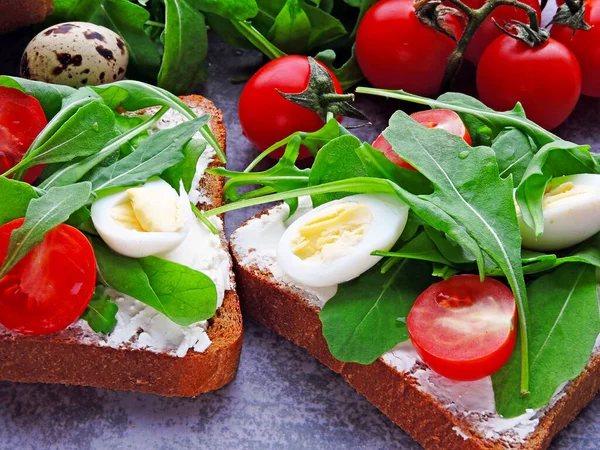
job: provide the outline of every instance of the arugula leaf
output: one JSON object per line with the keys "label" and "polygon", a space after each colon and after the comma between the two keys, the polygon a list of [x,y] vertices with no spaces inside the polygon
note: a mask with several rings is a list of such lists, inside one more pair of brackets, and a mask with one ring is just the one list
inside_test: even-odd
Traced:
{"label": "arugula leaf", "polygon": [[518,187],[515,196],[525,223],[539,236],[543,231],[544,227],[543,206],[542,208],[543,196],[549,181],[554,177],[583,173],[600,173],[600,167],[593,157],[589,150],[590,146],[582,146],[564,141],[557,141],[546,145],[538,151],[528,166]]}
{"label": "arugula leaf", "polygon": [[418,235],[402,246],[398,249],[393,251],[376,251],[371,254],[378,256],[398,258],[413,259],[438,263],[451,266],[452,262],[448,261],[442,254],[434,242],[426,232],[420,232]]}
{"label": "arugula leaf", "polygon": [[161,174],[161,178],[166,181],[177,191],[179,191],[180,181],[182,182],[186,192],[190,192],[193,180],[196,174],[197,163],[200,157],[205,150],[207,145],[206,141],[193,138],[183,147],[183,159],[177,164],[169,168]]}
{"label": "arugula leaf", "polygon": [[[360,140],[351,135],[345,135],[334,139],[321,148],[316,157],[308,179],[308,186],[313,186],[354,177],[368,177],[367,171],[361,160],[355,152],[361,144]],[[311,195],[313,207],[317,207],[325,203],[342,198],[349,194],[340,193],[333,193],[329,194]]]}
{"label": "arugula leaf", "polygon": [[559,140],[557,136],[525,117],[522,107],[518,103],[512,111],[499,112],[490,109],[474,98],[464,94],[454,93],[446,93],[435,100],[405,92],[401,90],[388,90],[365,87],[358,87],[355,92],[398,99],[418,104],[428,105],[432,108],[449,109],[458,113],[464,121],[465,114],[474,117],[490,128],[496,134],[502,130],[510,127],[518,129],[530,136],[538,147]]}
{"label": "arugula leaf", "polygon": [[532,144],[529,137],[521,131],[516,129],[508,129],[499,133],[497,137],[493,140],[491,147],[495,151],[501,177],[505,178],[512,175],[514,185],[519,185],[527,168],[537,150]]}
{"label": "arugula leaf", "polygon": [[293,54],[301,52],[307,47],[311,31],[311,24],[308,17],[301,6],[299,0],[287,0],[282,8],[277,15],[273,24],[269,31],[268,36],[269,40],[276,46],[287,53]]}
{"label": "arugula leaf", "polygon": [[[279,160],[276,165],[265,171],[261,172],[238,172],[230,171],[222,167],[211,169],[206,172],[231,178],[224,184],[224,197],[229,200],[234,201],[250,198],[260,195],[266,192],[281,192],[304,187],[308,185],[308,177],[311,169],[299,169],[294,165],[299,153],[301,138],[295,134],[288,145],[284,154]],[[256,184],[264,186],[263,188],[240,195],[237,191],[241,186],[252,185]]]}
{"label": "arugula leaf", "polygon": [[191,91],[198,82],[206,80],[206,72],[204,64],[208,49],[207,27],[202,13],[194,9],[184,0],[165,0],[166,10],[165,30],[162,37],[164,42],[164,55],[158,77],[158,86],[177,94],[181,94]]}
{"label": "arugula leaf", "polygon": [[114,164],[119,159],[116,154],[121,147],[140,134],[146,131],[154,125],[165,114],[168,108],[164,107],[148,120],[142,121],[139,125],[116,137],[109,141],[103,148],[99,149],[96,153],[72,163],[68,163],[60,167],[45,177],[43,181],[39,184],[40,189],[48,189],[51,187],[67,185],[79,181],[89,172],[95,167],[104,163],[113,155],[117,156],[108,166]]}
{"label": "arugula leaf", "polygon": [[188,0],[189,4],[195,9],[210,13],[213,13],[228,19],[237,20],[243,20],[255,17],[258,12],[258,7],[255,0]]}
{"label": "arugula leaf", "polygon": [[81,319],[85,320],[96,333],[108,334],[113,330],[117,323],[116,314],[118,311],[118,305],[112,301],[110,295],[105,294],[105,286],[102,285],[98,285],[95,290],[94,294],[87,307],[81,317]]}
{"label": "arugula leaf", "polygon": [[[121,107],[128,111],[134,111],[154,106],[167,106],[176,110],[189,120],[195,118],[196,116],[192,109],[176,96],[169,92],[161,88],[132,80],[122,80],[118,82],[94,87],[93,88],[112,109],[117,109]],[[219,158],[223,163],[227,163],[227,158],[207,123],[199,130],[202,136],[215,150]]]}
{"label": "arugula leaf", "polygon": [[301,2],[301,6],[309,20],[310,24],[310,33],[307,47],[304,51],[312,51],[314,48],[321,47],[334,40],[347,34],[347,32],[343,24],[336,18],[322,9],[313,6],[305,2]]}
{"label": "arugula leaf", "polygon": [[[512,180],[500,178],[499,171],[494,152],[490,148],[482,147],[472,148],[461,138],[438,129],[429,129],[418,124],[403,112],[398,111],[391,118],[390,125],[383,133],[386,139],[397,153],[431,181],[434,186],[434,194],[420,196],[418,200],[408,193],[398,192],[420,217],[433,227],[447,234],[460,244],[466,246],[475,256],[482,276],[486,273],[482,250],[502,269],[513,291],[519,312],[520,326],[525,336],[527,332],[527,294],[521,266],[521,238],[514,205]],[[452,218],[477,243],[479,248],[474,248],[470,240],[465,241],[443,229],[448,227],[447,215]],[[527,342],[526,337],[523,341],[524,352],[522,390],[526,392],[528,383]],[[444,212],[443,217],[438,214]]]}
{"label": "arugula leaf", "polygon": [[530,306],[530,331],[529,358],[531,362],[531,389],[528,395],[521,395],[518,386],[521,352],[518,342],[510,359],[499,371],[492,375],[497,413],[507,418],[521,415],[528,409],[538,408],[546,405],[559,387],[565,382],[575,378],[584,370],[600,331],[600,322],[595,267],[583,264],[569,264],[537,279],[528,287]]}
{"label": "arugula leaf", "polygon": [[39,198],[31,200],[27,209],[23,225],[12,233],[4,262],[0,270],[0,279],[4,277],[16,264],[36,246],[41,243],[47,233],[67,220],[72,213],[86,204],[91,194],[91,183],[78,183],[69,186],[50,189],[46,194]]}
{"label": "arugula leaf", "polygon": [[436,229],[426,224],[424,227],[425,232],[438,249],[442,255],[454,264],[466,264],[473,263],[475,259],[468,249],[462,246],[449,237],[444,235]]}
{"label": "arugula leaf", "polygon": [[55,0],[54,3],[52,13],[48,20],[53,23],[57,23],[71,21],[89,21],[96,11],[105,0]]}
{"label": "arugula leaf", "polygon": [[207,115],[189,121],[183,122],[172,128],[163,130],[153,134],[141,144],[134,152],[111,165],[94,172],[90,179],[95,193],[110,188],[132,186],[143,183],[153,176],[159,175],[167,169],[178,163],[184,158],[183,151],[184,146],[194,135],[200,127],[208,121],[209,116]]}
{"label": "arugula leaf", "polygon": [[406,261],[385,274],[381,273],[380,266],[377,265],[354,280],[339,285],[337,294],[325,304],[319,315],[323,328],[323,334],[328,344],[329,349],[333,356],[340,361],[370,364],[387,351],[391,350],[395,345],[409,338],[406,324],[397,319],[406,317],[419,294],[433,282],[428,264],[416,260],[407,265]]}
{"label": "arugula leaf", "polygon": [[30,201],[38,197],[34,189],[27,183],[17,181],[5,178],[0,176],[0,206],[0,227],[15,219],[24,217],[26,213]]}
{"label": "arugula leaf", "polygon": [[20,90],[36,98],[40,103],[48,120],[52,119],[59,111],[62,106],[63,99],[73,94],[76,90],[71,87],[61,85],[57,85],[16,77],[12,77],[4,75],[0,75],[0,86],[12,87]]}
{"label": "arugula leaf", "polygon": [[202,320],[207,320],[215,315],[217,300],[217,293],[215,284],[207,275],[176,263],[152,256],[139,259],[129,258],[118,254],[109,249],[100,238],[90,238],[97,259],[99,279],[105,284],[120,292],[136,299],[162,313],[175,323],[183,326],[187,326]]}
{"label": "arugula leaf", "polygon": [[43,144],[25,155],[21,162],[5,173],[8,174],[27,169],[33,166],[52,163],[69,161],[81,156],[86,156],[98,152],[114,134],[114,116],[111,110],[100,102],[94,101],[80,108]]}
{"label": "arugula leaf", "polygon": [[92,22],[106,27],[114,31],[125,40],[129,53],[129,63],[127,75],[143,80],[152,81],[157,76],[161,62],[161,58],[156,46],[145,32],[144,27],[146,23],[150,18],[150,13],[141,6],[126,0],[110,0],[103,3],[93,17]]}

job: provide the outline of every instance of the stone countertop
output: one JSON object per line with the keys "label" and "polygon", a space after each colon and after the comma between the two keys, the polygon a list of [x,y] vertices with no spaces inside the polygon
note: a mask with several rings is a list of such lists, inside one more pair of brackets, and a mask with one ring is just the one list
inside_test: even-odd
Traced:
{"label": "stone countertop", "polygon": [[[192,399],[163,398],[151,395],[117,392],[93,388],[50,385],[24,385],[0,382],[0,448],[89,449],[130,449],[145,448],[168,449],[208,448],[221,449],[386,449],[390,448],[419,449],[418,444],[336,375],[301,349],[251,319],[244,319],[244,345],[238,375],[232,383],[218,391]],[[248,77],[263,63],[262,56],[255,52],[232,49],[212,39],[209,56],[210,81],[196,91],[212,100],[224,112],[227,129],[227,150],[232,170],[241,170],[258,154],[242,135],[237,118],[237,102],[244,84],[234,84],[229,80]],[[600,438],[600,398],[596,398],[553,443],[553,449],[595,449]],[[600,145],[600,101],[583,97],[572,117],[556,132],[563,137],[576,142]],[[362,96],[357,103],[375,125],[356,130],[355,135],[371,141],[383,128],[393,110],[411,106],[395,101]],[[0,74],[16,75],[19,57],[32,32],[26,30],[0,38]],[[229,232],[260,208],[227,214],[226,223]],[[466,69],[463,83],[468,91],[470,75]]]}

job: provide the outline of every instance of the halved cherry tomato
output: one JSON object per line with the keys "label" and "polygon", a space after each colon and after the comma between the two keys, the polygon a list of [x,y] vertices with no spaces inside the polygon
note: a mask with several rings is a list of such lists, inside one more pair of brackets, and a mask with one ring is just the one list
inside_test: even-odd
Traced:
{"label": "halved cherry tomato", "polygon": [[412,342],[423,361],[438,374],[457,381],[472,381],[488,376],[500,369],[506,362],[512,353],[516,339],[516,304],[511,290],[499,281],[488,277],[482,283],[477,275],[456,275],[449,279],[433,284],[418,297],[407,318],[407,326]]}
{"label": "halved cherry tomato", "polygon": [[[34,97],[28,95],[17,89],[0,86],[0,174],[4,173],[19,162],[34,140],[46,125],[47,121],[43,110],[38,100]],[[36,180],[43,171],[44,166],[36,166],[27,171],[24,180],[30,183]]]}
{"label": "halved cherry tomato", "polygon": [[[454,111],[442,109],[432,109],[411,114],[411,118],[428,128],[436,128],[443,129],[450,133],[463,138],[467,144],[471,145],[472,141],[469,133],[459,115]],[[401,167],[416,171],[416,169],[397,155],[381,133],[376,140],[372,144],[374,148],[382,151],[390,161]]]}
{"label": "halved cherry tomato", "polygon": [[[288,55],[269,62],[253,75],[244,88],[240,97],[238,110],[240,123],[243,133],[256,148],[262,151],[279,141],[298,131],[311,132],[319,130],[325,124],[319,115],[312,110],[294,103],[281,96],[278,91],[289,94],[304,92],[308,85],[310,76],[310,66],[307,56]],[[326,68],[331,75],[336,93],[343,93],[342,88],[334,74]],[[311,156],[311,152],[302,145],[298,159],[304,159]],[[273,158],[280,158],[283,154],[283,148],[272,152],[269,156]],[[318,62],[321,66],[325,67],[322,63]]]}
{"label": "halved cherry tomato", "polygon": [[[96,260],[90,243],[80,231],[70,226],[63,224],[50,231],[41,243],[22,259],[0,281],[0,323],[14,332],[25,334],[48,334],[62,330],[78,319],[87,306],[93,294],[96,281]],[[4,262],[12,232],[23,224],[24,219],[17,219],[0,227],[0,265]]]}

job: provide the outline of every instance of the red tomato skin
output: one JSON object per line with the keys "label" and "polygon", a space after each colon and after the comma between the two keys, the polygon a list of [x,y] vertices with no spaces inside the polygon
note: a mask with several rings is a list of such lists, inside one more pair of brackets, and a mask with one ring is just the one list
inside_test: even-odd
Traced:
{"label": "red tomato skin", "polygon": [[[5,172],[21,160],[33,141],[46,125],[47,121],[43,110],[38,100],[34,97],[28,95],[17,89],[0,86],[0,174]],[[43,170],[45,166],[37,166],[28,170],[24,178],[25,181],[31,183],[37,179]]]}
{"label": "red tomato skin", "polygon": [[[429,128],[440,128],[445,130],[452,134],[463,138],[469,146],[473,144],[470,135],[459,115],[453,111],[442,109],[433,109],[414,113],[409,116],[417,122]],[[383,152],[390,161],[401,167],[411,170],[416,171],[414,167],[402,159],[392,148],[388,141],[384,137],[381,133],[371,146]]]}
{"label": "red tomato skin", "polygon": [[524,43],[505,35],[494,41],[483,54],[477,70],[477,87],[480,99],[491,108],[498,110],[508,110],[513,108],[517,102],[521,102],[528,118],[549,130],[556,128],[569,116],[575,107],[581,92],[581,71],[575,55],[561,43],[551,38],[541,46],[533,48]]}
{"label": "red tomato skin", "polygon": [[[45,235],[44,241],[17,263],[0,281],[0,323],[16,333],[36,335],[54,333],[67,327],[79,318],[87,306],[94,292],[96,281],[96,260],[90,243],[80,231],[63,223]],[[24,219],[16,219],[0,228],[0,266],[5,260],[11,233],[23,224]]]}
{"label": "red tomato skin", "polygon": [[[514,349],[516,338],[516,305],[511,291],[503,283],[488,277],[482,285],[478,275],[465,274],[455,276],[449,279],[434,284],[424,291],[417,299],[407,318],[407,325],[411,340],[422,360],[435,372],[447,378],[458,381],[472,381],[486,377],[500,369],[508,360]],[[493,296],[498,303],[503,302],[504,313],[512,313],[512,326],[502,336],[502,343],[497,337],[495,343],[489,343],[486,352],[464,358],[436,344],[436,333],[439,334],[439,328],[434,323],[436,313],[442,314],[448,307],[441,306],[435,298],[439,292],[449,293],[451,298],[453,292],[459,292],[458,297],[463,296],[474,303],[482,300],[475,297],[478,293],[482,296]],[[476,347],[474,343],[465,342],[464,347]],[[422,309],[428,310],[429,316],[421,313]],[[455,341],[451,341],[454,346],[461,336],[457,336]],[[486,333],[480,340],[489,339]],[[465,305],[454,305],[457,307]]]}
{"label": "red tomato skin", "polygon": [[402,89],[414,94],[429,96],[435,95],[439,91],[448,58],[456,46],[454,41],[440,32],[421,23],[415,14],[412,0],[384,0],[377,3],[367,11],[359,26],[356,41],[356,53],[359,64],[367,80],[375,87],[387,89]]}
{"label": "red tomato skin", "polygon": [[[465,53],[465,58],[474,64],[477,65],[487,47],[496,39],[503,34],[493,22],[493,18],[501,25],[512,20],[517,20],[528,24],[528,17],[526,12],[516,7],[504,6],[499,6],[481,25],[473,37]],[[541,10],[539,0],[522,0],[522,2],[532,7],[536,10],[539,22],[541,20]],[[471,8],[479,8],[485,4],[486,0],[465,0],[464,3]]]}
{"label": "red tomato skin", "polygon": [[[256,148],[262,151],[279,141],[298,131],[311,132],[319,130],[325,124],[317,113],[309,109],[296,104],[282,97],[276,90],[290,94],[302,92],[307,88],[310,76],[310,68],[307,57],[296,55],[288,55],[269,62],[253,75],[244,88],[241,95],[238,108],[239,118],[243,133]],[[337,93],[343,93],[342,88],[334,74],[328,69],[331,76]],[[309,150],[301,146],[299,159],[304,159],[312,156]],[[269,156],[279,159],[283,154],[284,148],[272,152]]]}
{"label": "red tomato skin", "polygon": [[591,30],[577,30],[573,37],[573,28],[562,25],[552,25],[551,32],[551,37],[559,41],[569,48],[575,55],[581,68],[582,78],[582,94],[594,97],[600,97],[600,3],[588,0],[585,3],[584,20],[593,27]]}

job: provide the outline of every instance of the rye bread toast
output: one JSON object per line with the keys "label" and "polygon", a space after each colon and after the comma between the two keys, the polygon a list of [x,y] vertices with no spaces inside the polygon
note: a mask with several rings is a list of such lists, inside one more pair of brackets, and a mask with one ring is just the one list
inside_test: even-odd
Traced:
{"label": "rye bread toast", "polygon": [[[34,383],[57,383],[69,385],[82,385],[120,390],[146,392],[166,396],[193,397],[205,392],[217,389],[232,381],[236,374],[242,347],[242,319],[232,271],[230,272],[231,289],[226,291],[223,303],[209,323],[207,333],[212,343],[204,353],[190,351],[182,358],[169,354],[131,348],[114,348],[95,345],[87,340],[84,332],[79,327],[71,327],[58,333],[42,336],[28,336],[16,335],[0,326],[0,380]],[[225,149],[226,132],[221,111],[217,109],[212,102],[200,96],[192,95],[181,98],[198,114],[211,113],[210,127],[222,148]],[[221,206],[224,178],[206,174],[200,181],[200,190],[207,202],[203,207]],[[222,165],[215,157],[209,167]],[[223,248],[227,248],[224,234],[220,234]],[[149,113],[145,109],[138,114]]]}
{"label": "rye bread toast", "polygon": [[473,420],[456,413],[446,401],[427,392],[410,373],[402,371],[391,365],[382,357],[370,365],[341,362],[333,357],[323,336],[319,316],[320,308],[315,301],[314,294],[280,280],[267,268],[262,265],[250,263],[255,258],[248,258],[248,253],[256,250],[244,246],[237,233],[250,222],[275,210],[269,209],[243,223],[231,236],[230,245],[242,311],[246,317],[252,317],[296,344],[304,348],[321,362],[340,375],[355,389],[424,447],[433,450],[481,450],[512,448],[526,450],[536,450],[548,448],[554,436],[571,422],[577,415],[596,395],[600,388],[600,355],[596,352],[581,375],[570,383],[566,387],[544,411],[532,432],[520,441],[501,437],[489,438],[473,425]]}
{"label": "rye bread toast", "polygon": [[39,23],[45,20],[48,15],[53,11],[53,0],[0,0],[0,34],[5,34],[25,26]]}

